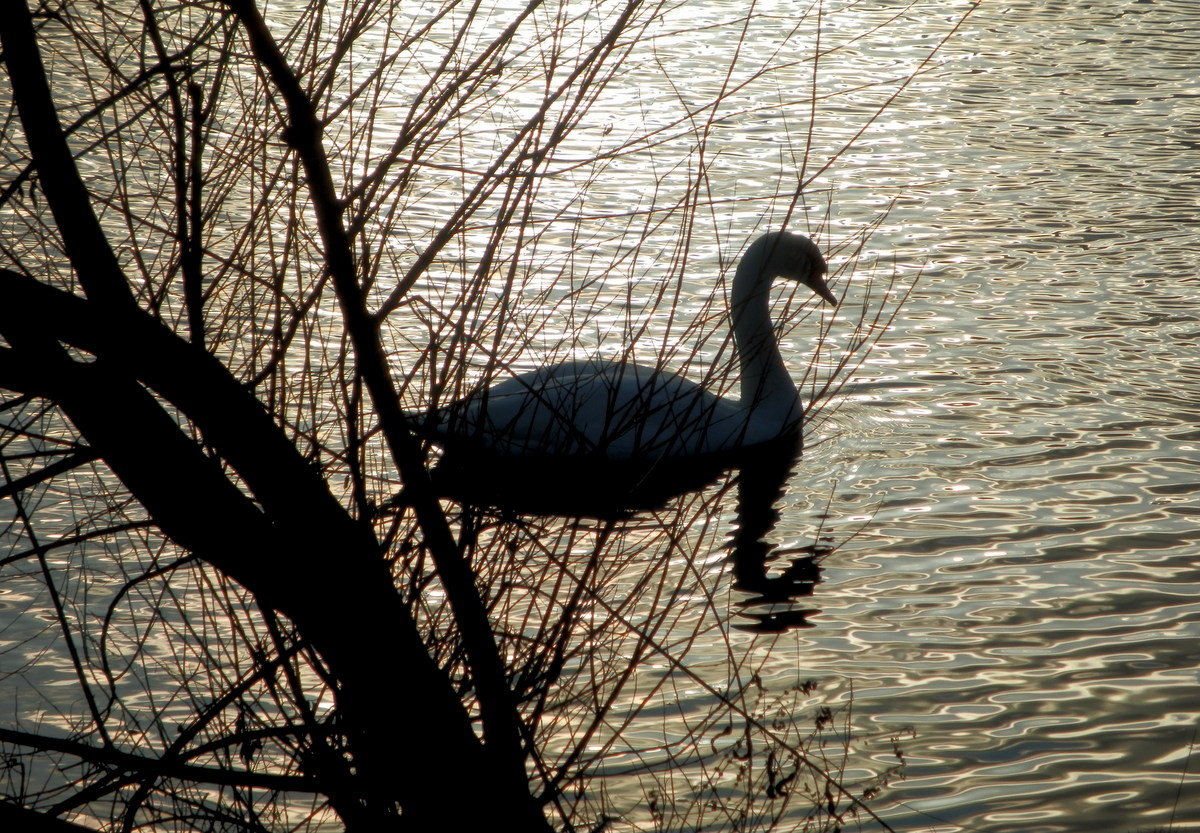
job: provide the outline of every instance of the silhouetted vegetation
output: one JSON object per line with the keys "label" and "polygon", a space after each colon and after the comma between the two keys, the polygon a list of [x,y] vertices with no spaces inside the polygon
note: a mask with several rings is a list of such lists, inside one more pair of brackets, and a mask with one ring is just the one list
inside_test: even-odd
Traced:
{"label": "silhouetted vegetation", "polygon": [[[405,418],[546,357],[635,351],[725,391],[735,383],[722,317],[724,305],[688,295],[681,277],[720,274],[754,230],[795,225],[821,241],[845,282],[872,229],[832,235],[819,218],[831,197],[813,184],[927,61],[854,90],[865,102],[861,124],[822,139],[815,130],[822,58],[838,46],[820,42],[821,16],[786,21],[753,13],[694,24],[673,5],[635,2],[491,7],[464,3],[140,3],[9,5],[0,18],[5,77],[0,186],[0,496],[3,500],[0,595],[0,821],[189,831],[366,830],[839,829],[901,765],[849,772],[850,730],[802,680],[764,682],[769,645],[733,630],[723,554],[733,507],[726,482],[638,517],[608,521],[502,517],[435,499],[429,479],[430,451]],[[905,293],[882,272],[832,319],[812,312],[785,316],[816,423]],[[766,119],[778,144],[749,192],[722,191],[743,163],[718,158],[722,131]],[[717,72],[678,81],[700,51]],[[756,542],[771,526],[770,511],[752,522]],[[781,67],[812,88],[782,87]]]}

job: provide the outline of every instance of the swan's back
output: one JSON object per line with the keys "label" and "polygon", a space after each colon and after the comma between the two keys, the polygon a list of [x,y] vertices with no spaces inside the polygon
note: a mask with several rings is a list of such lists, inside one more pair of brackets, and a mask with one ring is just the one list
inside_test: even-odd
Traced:
{"label": "swan's back", "polygon": [[[666,370],[635,364],[589,360],[563,363],[518,375],[481,391],[440,411],[436,433],[445,444],[469,446],[477,453],[506,457],[602,458],[616,462],[685,458],[729,452],[756,440],[740,402],[718,397],[695,383]],[[777,436],[786,426],[775,426],[762,433]]]}

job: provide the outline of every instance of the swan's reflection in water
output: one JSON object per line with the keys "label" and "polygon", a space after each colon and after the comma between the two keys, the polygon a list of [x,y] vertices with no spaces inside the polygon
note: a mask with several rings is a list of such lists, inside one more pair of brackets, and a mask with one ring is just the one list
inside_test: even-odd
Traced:
{"label": "swan's reflection in water", "polygon": [[770,537],[780,517],[779,504],[801,452],[799,440],[782,440],[764,452],[744,460],[737,474],[737,528],[731,538],[730,550],[735,589],[748,593],[748,597],[739,602],[742,617],[748,620],[739,629],[769,633],[814,626],[808,618],[820,610],[795,606],[796,600],[811,597],[821,577],[820,559],[833,550],[829,541],[819,541],[801,548],[781,549],[770,542]]}
{"label": "swan's reflection in water", "polygon": [[[614,505],[611,492],[596,498],[596,490],[580,488],[579,483],[563,471],[555,512],[530,512],[527,502],[505,505],[502,492],[493,492],[488,507],[464,506],[459,519],[464,552],[473,552],[478,535],[510,528],[509,558],[526,549],[554,549],[553,540],[571,541],[570,550],[578,546],[577,534],[592,538],[592,558],[607,559],[636,550],[647,552],[658,547],[654,541],[698,564],[717,551],[717,540],[702,538],[687,545],[683,530],[697,524],[697,518],[716,519],[731,493],[736,492],[737,520],[726,539],[734,590],[742,595],[736,603],[739,629],[768,633],[813,626],[808,618],[820,611],[800,605],[799,601],[811,598],[821,578],[820,560],[833,549],[829,539],[820,539],[806,546],[783,549],[771,541],[780,517],[779,504],[800,454],[801,440],[793,435],[759,447],[722,469],[675,465],[655,472],[653,490],[638,494],[645,502],[630,506],[627,499]],[[706,574],[696,570],[692,581],[706,584]],[[561,530],[564,524],[576,530],[564,540]],[[584,572],[591,576],[597,568],[594,561]],[[722,487],[710,488],[732,473]],[[715,584],[701,589],[708,594],[716,590]]]}

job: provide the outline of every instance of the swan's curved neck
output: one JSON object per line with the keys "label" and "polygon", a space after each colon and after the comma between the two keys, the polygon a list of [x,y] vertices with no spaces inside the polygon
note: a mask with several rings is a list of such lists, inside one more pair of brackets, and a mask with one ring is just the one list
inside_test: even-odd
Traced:
{"label": "swan's curved neck", "polygon": [[731,311],[732,327],[741,367],[741,400],[745,409],[763,417],[773,415],[785,423],[800,417],[799,393],[782,359],[769,311],[770,289],[774,274],[770,268],[775,246],[780,243],[769,238],[760,238],[745,253],[736,271],[731,291]]}

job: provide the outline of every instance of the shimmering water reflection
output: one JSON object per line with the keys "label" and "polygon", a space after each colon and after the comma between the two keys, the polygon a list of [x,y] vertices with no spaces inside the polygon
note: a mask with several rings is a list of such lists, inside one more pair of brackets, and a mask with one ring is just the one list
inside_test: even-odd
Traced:
{"label": "shimmering water reflection", "polygon": [[[796,650],[814,674],[852,681],[855,721],[865,736],[916,729],[903,743],[909,774],[875,807],[897,830],[1132,831],[1173,822],[1177,830],[1200,826],[1200,750],[1191,750],[1200,711],[1200,397],[1200,282],[1196,274],[1200,92],[1191,35],[1200,25],[1200,7],[1184,2],[1108,3],[984,3],[950,48],[959,59],[897,110],[898,124],[932,115],[937,130],[898,133],[909,152],[896,162],[905,172],[945,181],[895,210],[875,246],[887,238],[904,259],[924,258],[929,272],[861,395],[844,406],[830,442],[808,454],[795,491],[836,471],[841,530],[854,530],[864,516],[874,521],[827,560],[815,629],[794,634]],[[837,174],[846,183],[859,178],[853,155]]]}

